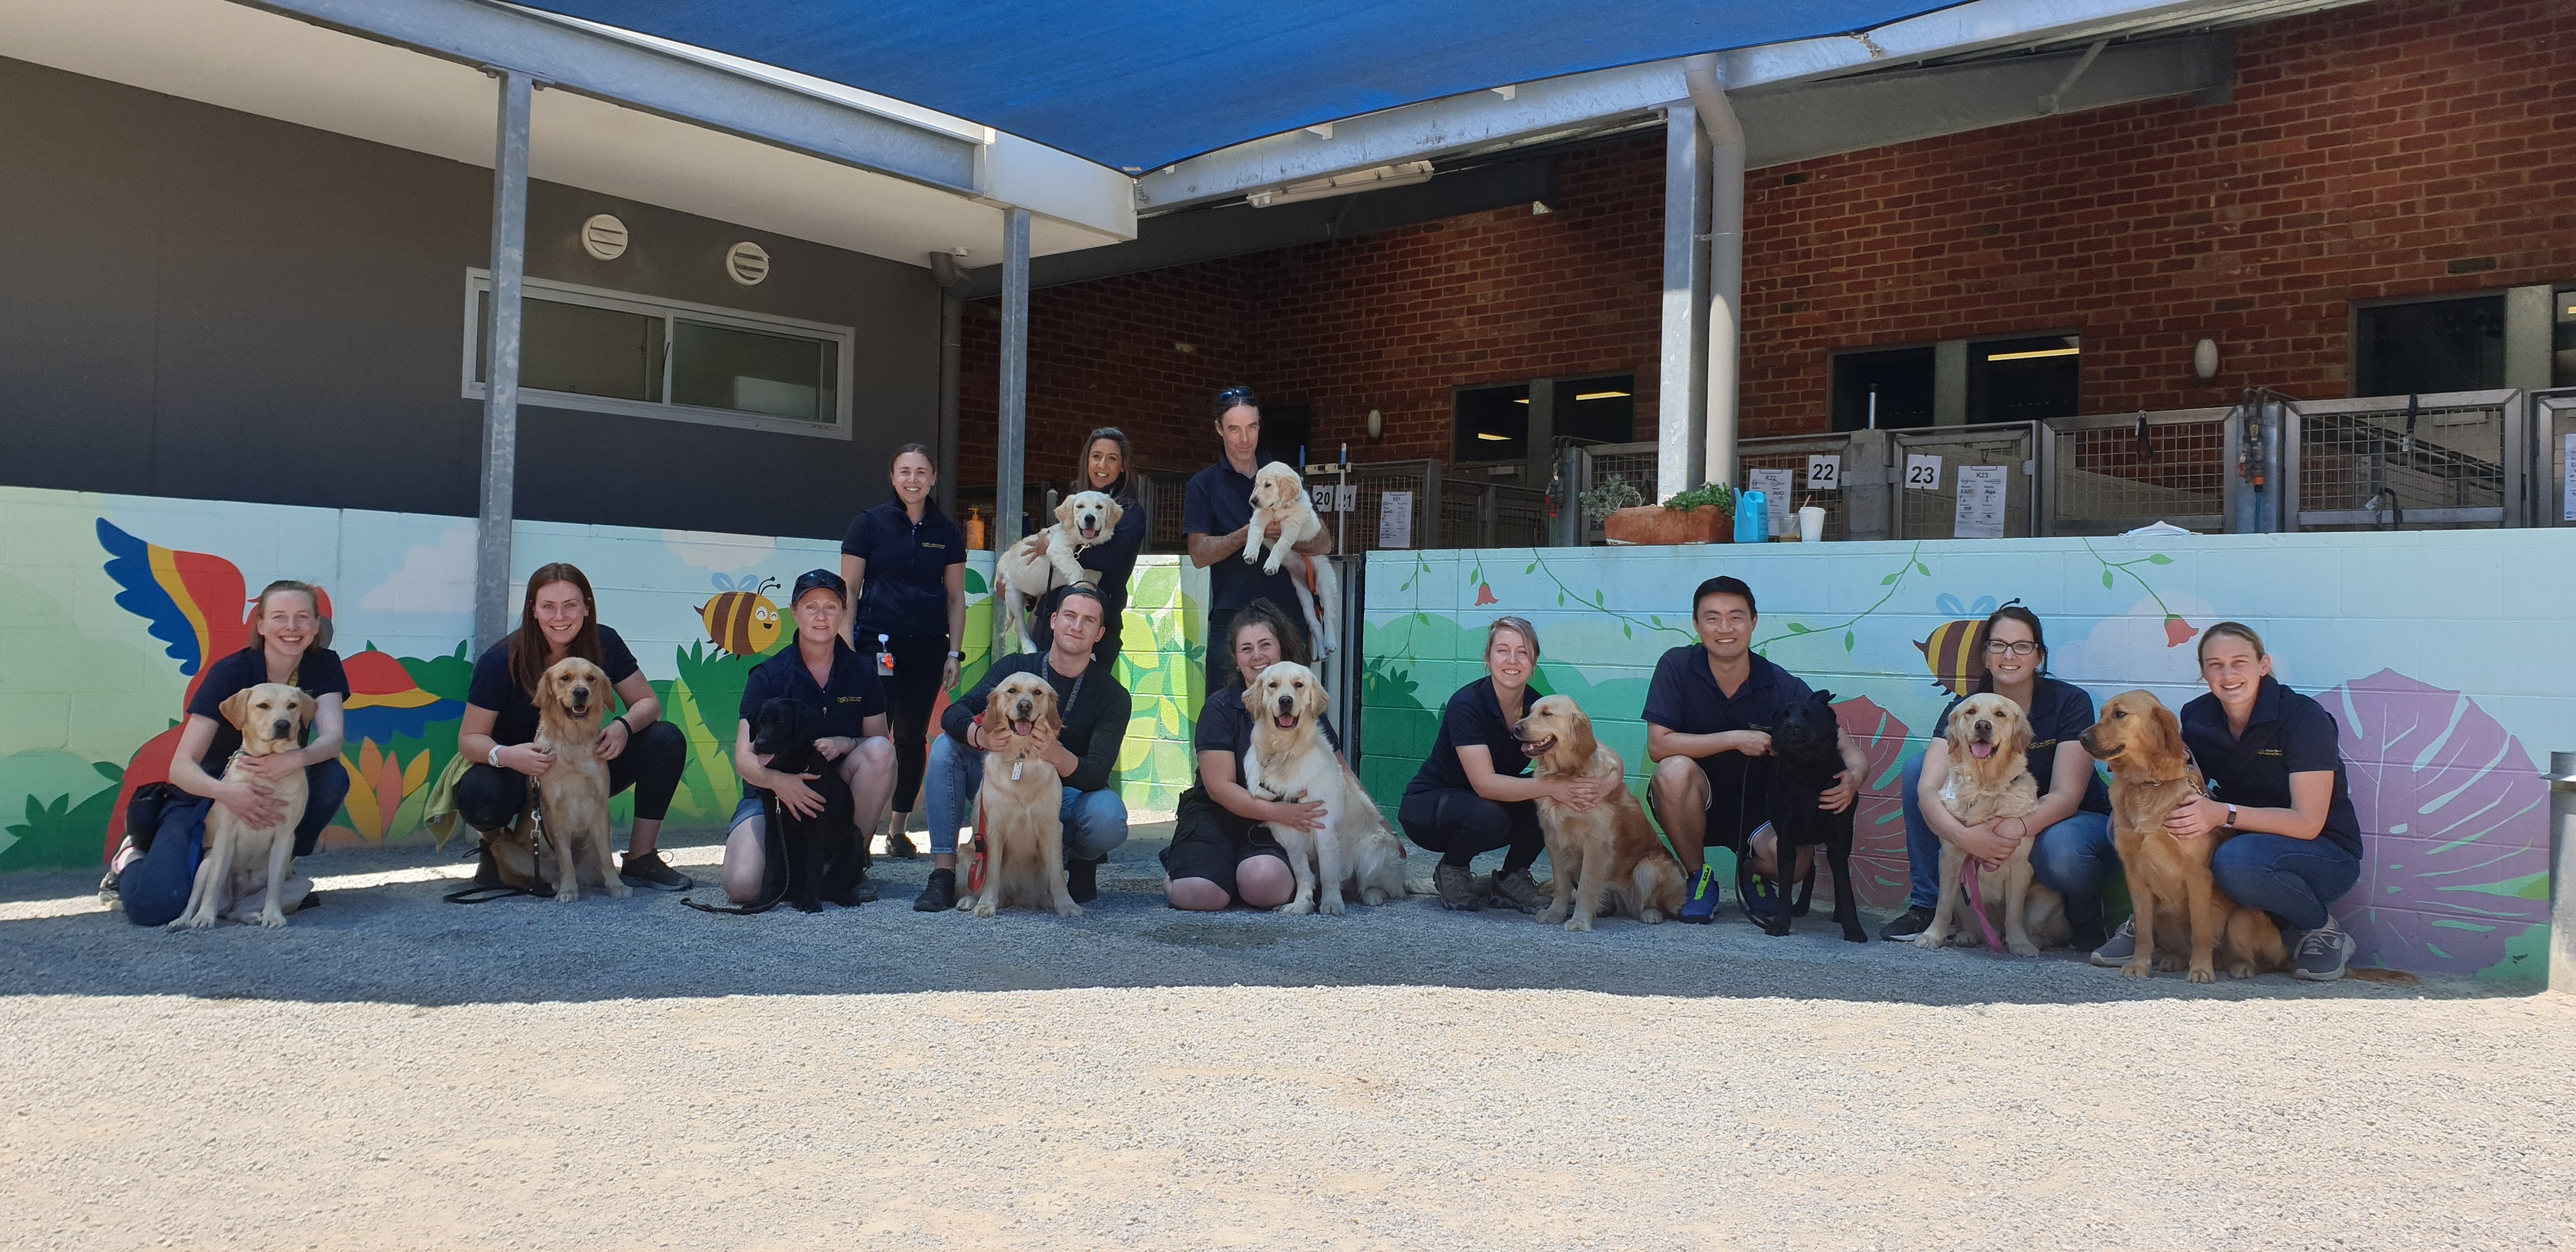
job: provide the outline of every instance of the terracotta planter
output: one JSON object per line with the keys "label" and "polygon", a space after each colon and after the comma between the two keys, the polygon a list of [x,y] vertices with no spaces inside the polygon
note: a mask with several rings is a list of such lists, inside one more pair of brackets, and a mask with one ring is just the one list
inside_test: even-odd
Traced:
{"label": "terracotta planter", "polygon": [[1659,504],[1617,510],[1604,520],[1605,537],[1615,543],[1654,545],[1731,542],[1732,513],[1712,505],[1686,511],[1665,508]]}

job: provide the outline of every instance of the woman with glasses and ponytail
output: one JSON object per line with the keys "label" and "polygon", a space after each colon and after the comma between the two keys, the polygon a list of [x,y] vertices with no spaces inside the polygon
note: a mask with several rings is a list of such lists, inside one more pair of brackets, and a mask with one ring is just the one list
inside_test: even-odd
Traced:
{"label": "woman with glasses and ponytail", "polygon": [[2014,702],[2029,718],[2034,736],[2026,763],[2041,792],[2037,808],[2024,817],[2000,818],[1971,827],[1954,820],[1939,798],[1950,769],[1943,735],[1952,712],[1967,696],[1957,696],[1932,725],[1927,752],[1904,767],[1900,792],[1911,871],[1909,908],[1880,929],[1883,940],[1911,940],[1927,929],[1938,901],[1941,845],[1948,842],[1987,864],[2007,859],[2024,840],[2033,840],[2031,862],[2036,878],[2062,895],[2075,947],[2088,951],[2104,942],[2100,883],[2119,864],[2110,836],[2108,791],[2078,739],[2096,720],[2093,700],[2083,689],[2049,676],[2043,626],[2036,614],[2016,601],[1995,610],[1980,627],[1977,643],[1985,671],[1970,694],[1996,693]]}

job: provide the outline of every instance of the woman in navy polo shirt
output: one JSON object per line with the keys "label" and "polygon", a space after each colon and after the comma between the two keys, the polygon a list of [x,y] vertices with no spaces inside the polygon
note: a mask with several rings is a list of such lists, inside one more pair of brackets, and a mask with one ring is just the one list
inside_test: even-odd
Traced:
{"label": "woman in navy polo shirt", "polygon": [[[1545,908],[1551,899],[1528,872],[1545,847],[1535,803],[1544,796],[1586,810],[1599,800],[1605,787],[1598,779],[1540,780],[1528,777],[1529,764],[1512,729],[1528,710],[1528,688],[1540,651],[1533,625],[1521,617],[1503,616],[1490,623],[1485,658],[1488,676],[1461,687],[1447,702],[1432,751],[1404,794],[1398,821],[1415,844],[1443,855],[1434,872],[1434,885],[1442,908],[1474,912],[1487,901],[1528,913]],[[1475,855],[1507,847],[1503,864],[1489,883],[1477,884],[1470,868]]]}
{"label": "woman in navy polo shirt", "polygon": [[[1121,509],[1120,521],[1106,540],[1081,552],[1078,565],[1099,575],[1096,585],[1104,605],[1104,633],[1093,649],[1093,657],[1114,665],[1121,649],[1121,628],[1128,599],[1128,586],[1144,540],[1149,519],[1134,494],[1128,468],[1132,460],[1127,435],[1116,427],[1095,428],[1085,439],[1080,472],[1070,485],[1071,492],[1096,491],[1109,496]],[[1050,591],[1031,618],[1038,654],[1051,650],[1051,619],[1058,597]],[[1036,551],[1043,556],[1051,540],[1048,531],[1038,532]]]}
{"label": "woman in navy polo shirt", "polygon": [[[457,813],[471,827],[488,835],[513,825],[526,807],[530,779],[548,771],[552,756],[534,745],[539,719],[532,694],[547,668],[575,655],[600,667],[613,684],[624,710],[605,724],[593,752],[607,763],[611,793],[635,788],[634,817],[627,851],[618,871],[627,884],[677,892],[695,884],[657,855],[658,836],[685,764],[685,738],[677,728],[660,719],[660,701],[618,632],[598,622],[592,584],[576,566],[559,562],[540,566],[527,581],[520,628],[491,646],[476,662],[458,735],[459,751],[473,761],[453,789]],[[476,881],[496,878],[487,854]]]}
{"label": "woman in navy polo shirt", "polygon": [[[292,770],[304,770],[308,790],[305,811],[295,830],[294,855],[309,855],[351,788],[342,760],[344,703],[351,690],[339,658],[328,646],[332,627],[320,614],[318,593],[309,583],[284,579],[267,585],[255,601],[249,646],[208,666],[187,705],[185,727],[169,767],[169,781],[181,791],[217,802],[257,828],[281,819],[283,806],[259,780],[283,778]],[[242,758],[241,767],[252,778],[236,782],[223,779],[243,738],[223,716],[222,703],[241,690],[263,683],[290,683],[315,698],[317,709],[304,746],[295,752]],[[133,858],[152,849],[158,831],[129,831],[101,894],[115,891],[117,876]],[[286,912],[298,909],[309,891],[309,881],[298,875],[287,882],[280,905]]]}
{"label": "woman in navy polo shirt", "polygon": [[[2277,682],[2259,635],[2244,623],[2220,622],[2202,633],[2197,656],[2209,693],[2186,703],[2179,716],[2186,745],[2209,783],[2210,794],[2185,802],[2165,821],[2176,838],[2223,838],[2210,859],[2215,883],[2240,905],[2265,910],[2282,930],[2298,979],[2327,982],[2341,977],[2356,946],[2327,910],[2356,884],[2362,868],[2362,838],[2339,749],[2339,727],[2320,703]],[[2134,929],[2127,925],[2092,957],[2096,965],[2120,966],[2134,953]]]}
{"label": "woman in navy polo shirt", "polygon": [[[733,758],[745,791],[730,824],[722,871],[723,890],[735,904],[752,903],[762,893],[766,869],[764,801],[774,796],[780,806],[800,818],[822,812],[824,801],[811,784],[821,781],[811,774],[783,774],[769,768],[753,749],[754,725],[761,706],[772,698],[793,698],[822,712],[822,735],[816,750],[838,767],[836,783],[849,789],[859,830],[872,830],[892,788],[896,760],[887,733],[883,692],[871,664],[840,639],[840,626],[847,598],[842,578],[819,568],[797,578],[789,607],[797,627],[796,645],[757,665],[745,680]],[[876,899],[876,887],[862,876],[857,893],[862,901]]]}
{"label": "woman in navy polo shirt", "polygon": [[938,475],[929,449],[913,442],[897,449],[889,468],[895,499],[855,516],[842,545],[841,576],[846,584],[860,588],[859,601],[845,612],[844,636],[858,654],[872,661],[884,686],[896,767],[888,841],[889,855],[908,858],[917,854],[904,831],[921,789],[927,753],[926,730],[940,692],[955,688],[963,653],[965,539],[961,530],[929,499]]}
{"label": "woman in navy polo shirt", "polygon": [[[1242,762],[1251,744],[1252,719],[1243,696],[1266,668],[1281,661],[1312,662],[1303,634],[1279,605],[1259,598],[1236,612],[1227,626],[1226,645],[1241,683],[1209,692],[1196,726],[1197,782],[1178,800],[1173,838],[1160,857],[1167,874],[1167,901],[1176,909],[1217,912],[1237,903],[1268,910],[1290,902],[1296,881],[1271,827],[1282,824],[1309,831],[1321,828],[1324,809],[1320,802],[1268,800],[1253,794],[1244,786]],[[1338,754],[1338,737],[1327,718],[1319,728]]]}
{"label": "woman in navy polo shirt", "polygon": [[2024,839],[2033,840],[2031,861],[2036,877],[2063,896],[2075,948],[2088,951],[2103,942],[2100,883],[2119,863],[2110,837],[2108,793],[2078,739],[2095,721],[2094,703],[2083,689],[2049,676],[2044,630],[2036,614],[2014,602],[1994,611],[1980,628],[1977,643],[1986,670],[1975,692],[2001,694],[2021,709],[2032,723],[2033,737],[2026,764],[2041,789],[2038,807],[2024,817],[1996,819],[1971,828],[1960,825],[1938,799],[1951,769],[1944,737],[1950,714],[1967,696],[1955,697],[1934,723],[1928,750],[1903,769],[1900,793],[1912,877],[1909,908],[1879,930],[1882,939],[1909,941],[1927,929],[1938,900],[1940,847],[1945,841],[1990,864],[2008,857]]}

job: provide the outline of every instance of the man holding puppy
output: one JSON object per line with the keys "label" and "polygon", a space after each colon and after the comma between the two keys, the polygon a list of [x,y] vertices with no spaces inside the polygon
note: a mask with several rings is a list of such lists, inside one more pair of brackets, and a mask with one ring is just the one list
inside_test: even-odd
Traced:
{"label": "man holding puppy", "polygon": [[[1711,843],[1734,849],[1747,865],[1742,891],[1747,912],[1775,916],[1787,907],[1783,883],[1797,868],[1776,864],[1776,841],[1769,826],[1770,732],[1784,707],[1812,699],[1809,685],[1750,649],[1759,614],[1750,587],[1729,575],[1701,582],[1693,597],[1693,622],[1701,642],[1671,649],[1658,660],[1642,714],[1648,725],[1648,758],[1655,763],[1648,800],[1681,862],[1689,888],[1678,920],[1696,923],[1712,922],[1720,890],[1706,863],[1705,848]],[[1844,769],[1820,799],[1820,808],[1839,814],[1856,801],[1867,759],[1846,731],[1837,734]]]}
{"label": "man holding puppy", "polygon": [[1131,699],[1106,662],[1094,663],[1093,650],[1102,633],[1106,610],[1101,593],[1085,583],[1059,589],[1049,624],[1053,636],[1048,652],[1003,657],[969,692],[949,705],[928,754],[925,790],[934,868],[913,909],[931,913],[955,907],[957,842],[964,814],[982,783],[985,745],[978,716],[999,683],[1013,674],[1039,674],[1055,690],[1062,727],[1056,735],[1038,731],[1041,758],[1061,776],[1064,855],[1070,894],[1077,903],[1090,903],[1097,895],[1097,868],[1127,837],[1127,815],[1116,789],[1116,762],[1131,715]]}
{"label": "man holding puppy", "polygon": [[[1212,643],[1226,638],[1234,616],[1253,601],[1266,599],[1293,612],[1300,599],[1287,567],[1275,575],[1240,557],[1249,541],[1254,479],[1261,467],[1258,457],[1261,425],[1257,398],[1249,387],[1235,386],[1220,392],[1215,401],[1216,425],[1224,453],[1217,462],[1188,480],[1183,525],[1192,564],[1209,570],[1210,594],[1205,636],[1211,643],[1207,650],[1207,691],[1220,691],[1240,685],[1231,650]],[[1293,546],[1295,551],[1316,557],[1331,553],[1333,545],[1330,528]],[[1264,534],[1265,543],[1278,539],[1280,526],[1275,520]]]}

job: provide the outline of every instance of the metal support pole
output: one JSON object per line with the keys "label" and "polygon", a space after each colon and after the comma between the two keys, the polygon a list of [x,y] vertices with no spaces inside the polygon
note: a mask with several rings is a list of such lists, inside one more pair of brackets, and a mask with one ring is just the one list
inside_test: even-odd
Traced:
{"label": "metal support pole", "polygon": [[955,510],[956,470],[959,453],[959,398],[962,367],[962,327],[963,289],[969,280],[961,273],[952,254],[939,252],[930,254],[931,272],[940,289],[940,369],[936,448],[938,477],[937,498],[941,511],[954,517]]}
{"label": "metal support pole", "polygon": [[1705,480],[1736,485],[1740,364],[1742,256],[1744,222],[1745,136],[1716,72],[1714,55],[1689,58],[1684,75],[1710,145],[1710,215]]}
{"label": "metal support pole", "polygon": [[[1001,325],[996,508],[991,531],[991,549],[999,554],[1020,537],[1026,436],[1027,346],[1031,216],[1028,210],[1014,207],[1006,210],[1001,301]],[[1000,635],[1003,614],[993,614],[996,637],[995,656],[1002,655],[1006,641]]]}
{"label": "metal support pole", "polygon": [[2551,792],[2551,922],[2549,944],[2548,982],[2551,989],[2563,993],[2576,993],[2576,752],[2552,751],[2548,779]]}
{"label": "metal support pole", "polygon": [[490,243],[490,282],[485,321],[485,398],[475,597],[475,643],[478,651],[501,639],[509,630],[510,595],[526,224],[533,81],[524,72],[493,68],[498,84],[498,111]]}
{"label": "metal support pole", "polygon": [[1708,144],[1695,107],[1685,101],[1667,105],[1667,116],[1657,480],[1648,493],[1656,501],[1684,491],[1703,480],[1708,340],[1702,325],[1708,297],[1707,233],[1710,225],[1707,186]]}

